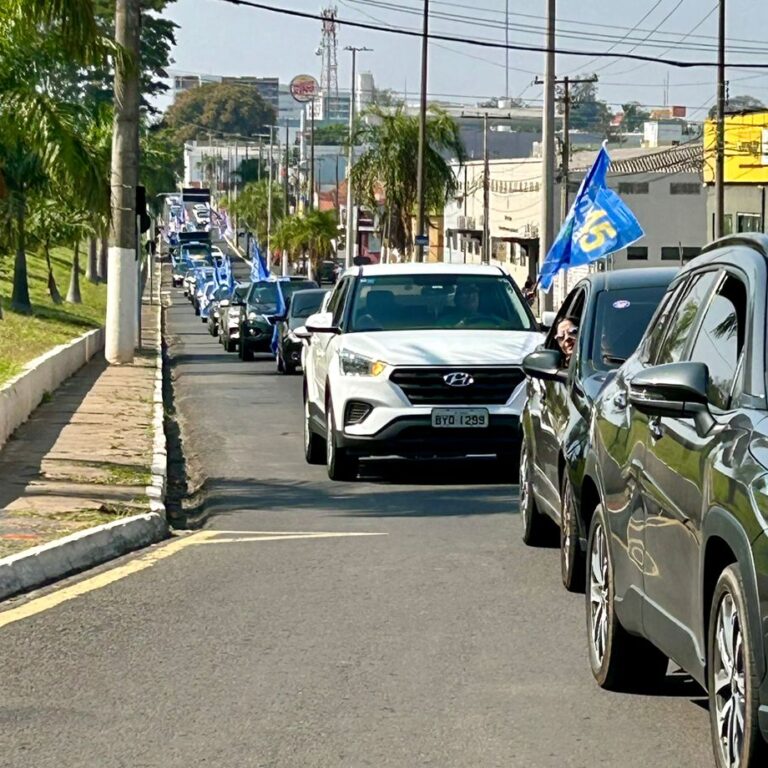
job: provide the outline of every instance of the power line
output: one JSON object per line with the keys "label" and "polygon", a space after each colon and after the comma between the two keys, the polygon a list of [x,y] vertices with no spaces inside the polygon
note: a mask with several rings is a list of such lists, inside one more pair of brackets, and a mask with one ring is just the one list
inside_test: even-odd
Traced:
{"label": "power line", "polygon": [[[608,53],[591,51],[564,49],[555,47],[551,49],[540,46],[501,43],[473,38],[458,37],[437,33],[428,33],[427,39],[498,50],[511,50],[538,53],[555,53],[561,55],[626,59],[660,64],[678,68],[710,68],[717,67],[717,62],[705,61],[668,59],[631,53]],[[322,22],[322,17],[317,14],[272,6],[250,0],[217,0],[225,3],[269,12],[290,17]],[[409,37],[422,38],[423,34],[415,30],[399,29],[391,27],[382,27],[367,23],[348,20],[337,19],[337,23],[344,26],[372,31]],[[726,66],[752,70],[768,70],[768,63],[733,63]]]}

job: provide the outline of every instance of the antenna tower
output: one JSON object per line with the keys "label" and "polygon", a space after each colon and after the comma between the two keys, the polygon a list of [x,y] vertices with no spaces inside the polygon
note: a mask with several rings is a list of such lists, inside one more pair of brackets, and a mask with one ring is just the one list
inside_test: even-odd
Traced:
{"label": "antenna tower", "polygon": [[337,57],[338,41],[337,36],[338,26],[337,17],[338,11],[336,6],[329,6],[321,11],[322,23],[322,38],[319,52],[322,57],[322,65],[320,83],[320,90],[327,97],[338,99],[338,68]]}

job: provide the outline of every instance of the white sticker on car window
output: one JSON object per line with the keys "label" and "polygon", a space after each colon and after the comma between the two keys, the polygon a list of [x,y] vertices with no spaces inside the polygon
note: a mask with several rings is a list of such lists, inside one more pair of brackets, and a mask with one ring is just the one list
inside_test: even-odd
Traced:
{"label": "white sticker on car window", "polygon": [[613,308],[621,310],[630,307],[631,302],[627,300],[618,300],[612,303]]}

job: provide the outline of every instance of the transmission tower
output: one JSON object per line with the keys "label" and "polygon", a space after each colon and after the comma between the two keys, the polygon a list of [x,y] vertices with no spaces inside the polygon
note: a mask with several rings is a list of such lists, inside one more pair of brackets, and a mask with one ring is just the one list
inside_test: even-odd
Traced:
{"label": "transmission tower", "polygon": [[322,37],[319,52],[322,57],[322,64],[320,84],[321,92],[327,97],[338,99],[338,75],[337,52],[338,44],[337,33],[338,27],[337,16],[338,12],[336,6],[331,6],[320,11],[323,22]]}

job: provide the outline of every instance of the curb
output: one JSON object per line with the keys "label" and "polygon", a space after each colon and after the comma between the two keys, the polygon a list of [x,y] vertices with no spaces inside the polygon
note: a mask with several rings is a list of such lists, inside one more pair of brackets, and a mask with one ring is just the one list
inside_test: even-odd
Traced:
{"label": "curb", "polygon": [[155,543],[169,536],[168,524],[158,513],[147,513],[115,521],[81,531],[71,535],[24,551],[0,560],[0,601],[96,566],[132,551]]}
{"label": "curb", "polygon": [[164,429],[163,372],[162,343],[162,319],[163,307],[161,297],[161,284],[162,268],[159,261],[154,266],[154,284],[156,288],[152,297],[158,307],[155,341],[156,368],[153,395],[153,415],[152,419],[153,433],[153,451],[151,467],[151,481],[145,491],[149,499],[150,511],[166,519],[165,497],[167,482],[167,442]]}

